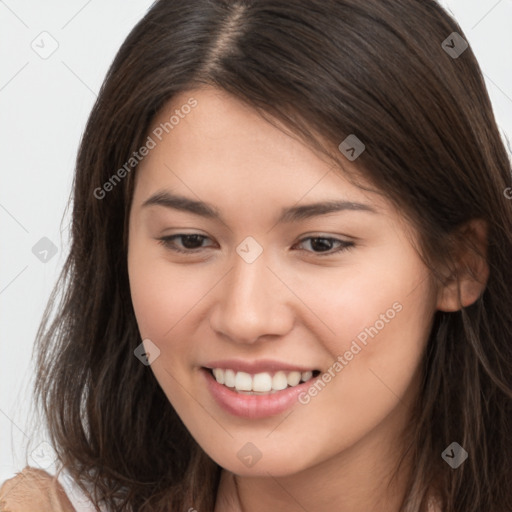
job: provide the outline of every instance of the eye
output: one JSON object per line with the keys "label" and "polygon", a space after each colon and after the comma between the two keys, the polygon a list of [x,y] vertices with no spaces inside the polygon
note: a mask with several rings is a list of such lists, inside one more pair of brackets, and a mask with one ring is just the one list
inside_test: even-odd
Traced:
{"label": "eye", "polygon": [[[300,244],[308,241],[310,246],[313,250],[314,248],[313,253],[322,256],[328,256],[351,248],[355,246],[354,242],[350,242],[335,238],[329,237],[307,237],[300,240]],[[338,244],[338,247],[332,250],[332,244]],[[319,253],[315,252],[320,249]]]}
{"label": "eye", "polygon": [[[169,236],[158,238],[159,243],[165,247],[176,252],[192,254],[200,252],[207,247],[203,246],[202,243],[209,238],[206,236],[198,234],[177,234]],[[330,237],[308,237],[301,239],[298,245],[308,242],[313,251],[308,251],[321,256],[328,256],[348,249],[354,247],[354,243]],[[181,239],[181,246],[176,245],[176,239]],[[333,250],[335,243],[338,246]]]}
{"label": "eye", "polygon": [[[204,247],[199,246],[205,239],[209,239],[206,236],[197,234],[177,234],[173,235],[164,237],[158,239],[160,244],[174,251],[184,253],[191,253],[200,252]],[[183,248],[178,247],[175,243],[175,239],[182,239],[182,246],[186,246]]]}

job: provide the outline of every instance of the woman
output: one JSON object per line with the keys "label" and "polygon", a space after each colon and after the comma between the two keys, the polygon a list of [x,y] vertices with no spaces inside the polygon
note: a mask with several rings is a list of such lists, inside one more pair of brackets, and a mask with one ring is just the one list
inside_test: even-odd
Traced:
{"label": "woman", "polygon": [[[49,310],[38,334],[37,393],[61,467],[101,510],[276,511],[508,511],[512,510],[510,431],[512,427],[512,272],[508,257],[512,253],[511,166],[494,117],[481,71],[460,27],[435,1],[427,0],[173,1],[159,0],[128,36],[112,65],[89,120],[78,157],[74,187],[72,247],[61,278],[66,291],[55,319],[49,323]],[[35,492],[28,469],[5,484],[42,499],[62,491],[52,474],[41,475],[55,490]],[[29,501],[2,490],[5,511]]]}

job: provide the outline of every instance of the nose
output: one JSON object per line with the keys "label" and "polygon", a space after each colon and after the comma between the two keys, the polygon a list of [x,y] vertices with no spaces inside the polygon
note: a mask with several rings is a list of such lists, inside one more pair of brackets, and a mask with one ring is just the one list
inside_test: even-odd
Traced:
{"label": "nose", "polygon": [[276,338],[284,335],[291,330],[294,323],[294,310],[292,302],[295,296],[286,285],[286,281],[275,271],[269,267],[264,251],[254,262],[249,263],[235,253],[233,267],[217,287],[216,301],[210,316],[210,324],[217,334],[234,342],[244,344],[252,344],[260,340],[270,337]]}

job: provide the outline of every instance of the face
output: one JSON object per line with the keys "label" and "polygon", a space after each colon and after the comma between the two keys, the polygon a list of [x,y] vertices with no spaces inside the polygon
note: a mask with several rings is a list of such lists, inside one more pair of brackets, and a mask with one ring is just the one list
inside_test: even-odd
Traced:
{"label": "face", "polygon": [[[403,425],[406,399],[412,396],[436,304],[427,269],[414,248],[400,214],[379,194],[361,190],[306,145],[268,123],[252,109],[218,89],[204,88],[177,95],[155,119],[150,136],[155,144],[138,167],[129,224],[128,267],[133,304],[142,339],[150,354],[157,355],[149,367],[191,434],[216,463],[239,475],[288,475],[343,456],[349,449]],[[327,202],[338,203],[338,209],[308,206]],[[161,129],[174,113],[173,128]],[[346,164],[346,170],[355,170],[357,161]]]}

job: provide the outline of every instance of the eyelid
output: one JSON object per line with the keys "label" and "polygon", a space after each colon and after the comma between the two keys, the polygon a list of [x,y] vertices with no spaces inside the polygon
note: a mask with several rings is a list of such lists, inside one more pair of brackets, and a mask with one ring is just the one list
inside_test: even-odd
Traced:
{"label": "eyelid", "polygon": [[202,239],[211,239],[207,235],[203,235],[199,233],[176,233],[176,234],[159,237],[157,238],[158,242],[166,248],[175,252],[189,254],[189,255],[196,254],[202,252],[202,250],[208,247],[202,247],[195,249],[185,249],[177,248],[173,243],[174,238],[181,238],[189,236],[196,236]]}
{"label": "eyelid", "polygon": [[[306,251],[303,249],[301,250],[317,256],[332,256],[354,247],[355,242],[320,234],[321,235],[315,234],[302,237],[294,245],[300,244],[313,239],[318,239],[329,240],[340,245],[334,250],[330,250],[323,252]],[[195,236],[199,237],[203,240],[210,239],[207,235],[203,235],[199,233],[178,233],[157,238],[158,242],[166,248],[174,252],[191,255],[202,253],[204,249],[208,248],[210,246],[195,248],[197,249],[185,249],[177,248],[173,243],[173,239],[191,236]]]}

